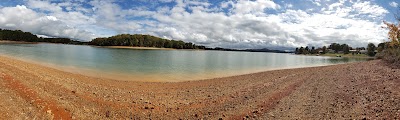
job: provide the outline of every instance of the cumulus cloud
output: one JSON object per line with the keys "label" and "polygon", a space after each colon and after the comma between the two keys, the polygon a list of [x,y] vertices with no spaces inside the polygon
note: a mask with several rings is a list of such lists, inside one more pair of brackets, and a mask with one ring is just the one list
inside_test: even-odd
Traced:
{"label": "cumulus cloud", "polygon": [[24,31],[28,31],[33,33],[48,36],[59,37],[74,38],[72,39],[85,40],[91,39],[94,37],[93,34],[82,30],[75,29],[71,27],[65,26],[63,22],[59,21],[57,17],[44,15],[36,12],[30,9],[23,5],[18,5],[15,7],[5,7],[0,9],[0,27],[6,29],[20,29]]}
{"label": "cumulus cloud", "polygon": [[321,6],[321,0],[309,0],[309,1],[318,6]]}
{"label": "cumulus cloud", "polygon": [[[385,39],[386,31],[381,29],[383,17],[390,12],[371,1],[340,0],[336,1],[322,0],[307,0],[313,7],[302,9],[297,8],[297,4],[285,2],[281,5],[271,0],[246,0],[224,1],[215,3],[205,0],[161,0],[151,4],[152,8],[145,6],[124,7],[117,0],[95,0],[88,2],[81,0],[72,0],[60,2],[37,0],[26,0],[26,6],[6,7],[1,9],[0,16],[0,27],[12,29],[20,29],[43,35],[75,38],[83,40],[89,40],[94,37],[103,37],[123,33],[135,33],[156,35],[164,38],[182,40],[212,47],[244,48],[261,48],[284,49],[308,45],[321,46],[336,42],[349,44],[356,47],[364,46],[369,42],[378,43]],[[150,2],[143,0],[138,0],[142,2]]]}
{"label": "cumulus cloud", "polygon": [[398,3],[393,1],[388,4],[393,7],[398,7]]}
{"label": "cumulus cloud", "polygon": [[28,0],[27,3],[28,6],[29,4],[29,7],[36,9],[43,10],[41,11],[57,12],[61,12],[62,10],[62,8],[56,4],[54,3],[50,3],[46,1],[36,0]]}
{"label": "cumulus cloud", "polygon": [[[178,11],[168,14],[155,15],[155,18],[160,21],[158,29],[154,30],[148,30],[155,34],[161,36],[174,39],[181,39],[197,43],[205,43],[211,46],[233,47],[238,48],[287,47],[293,47],[311,45],[320,46],[329,44],[334,42],[345,43],[359,47],[364,46],[369,42],[378,43],[385,39],[385,30],[380,29],[382,16],[389,12],[383,8],[368,1],[361,1],[345,4],[346,1],[340,1],[331,5],[324,11],[316,13],[309,13],[304,10],[293,10],[287,9],[284,13],[278,14],[269,14],[262,12],[266,9],[275,9],[280,8],[271,3],[268,5],[261,5],[269,7],[259,8],[253,6],[258,5],[256,1],[245,1],[254,3],[248,3],[240,2],[228,2],[220,4],[222,8],[229,8],[232,14],[217,13],[213,12],[208,12],[201,10],[191,12],[185,11]],[[250,9],[241,9],[242,8],[252,8]],[[313,2],[321,2],[317,0]],[[231,6],[232,8],[226,7]],[[239,9],[242,11],[238,12]]]}
{"label": "cumulus cloud", "polygon": [[261,0],[251,1],[243,0],[239,0],[237,3],[233,3],[233,9],[234,13],[240,14],[251,13],[263,13],[265,9],[269,8],[272,9],[277,9],[281,7],[272,1],[270,0]]}
{"label": "cumulus cloud", "polygon": [[356,15],[369,15],[368,17],[372,18],[381,17],[382,17],[382,15],[389,13],[387,10],[382,7],[381,6],[372,4],[370,1],[364,1],[360,2],[357,2],[353,4],[352,8],[355,9]]}

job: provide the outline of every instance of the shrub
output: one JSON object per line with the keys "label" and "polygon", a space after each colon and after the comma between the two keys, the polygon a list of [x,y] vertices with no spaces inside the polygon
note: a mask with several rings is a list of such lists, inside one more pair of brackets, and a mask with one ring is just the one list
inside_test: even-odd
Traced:
{"label": "shrub", "polygon": [[390,49],[386,49],[382,51],[382,52],[377,55],[377,58],[379,58],[383,60],[389,64],[394,67],[400,68],[400,49],[394,48],[388,48]]}

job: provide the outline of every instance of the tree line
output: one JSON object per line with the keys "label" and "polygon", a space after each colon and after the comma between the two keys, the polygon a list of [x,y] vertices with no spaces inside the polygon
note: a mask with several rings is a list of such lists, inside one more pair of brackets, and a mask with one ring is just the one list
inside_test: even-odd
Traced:
{"label": "tree line", "polygon": [[0,29],[0,40],[4,40],[17,41],[36,42],[40,41],[40,40],[37,36],[32,34],[33,33],[28,32],[24,32],[20,30],[6,30]]}
{"label": "tree line", "polygon": [[172,40],[165,39],[149,35],[133,34],[135,35],[125,34],[122,34],[118,35],[106,38],[97,38],[93,40],[89,43],[90,45],[105,46],[124,46],[145,47],[150,47],[165,48],[186,49],[205,49],[205,46],[202,46],[196,45],[192,43],[187,43],[182,41]]}
{"label": "tree line", "polygon": [[[346,54],[353,53],[354,55],[354,52],[350,52],[350,50],[354,50],[358,53],[360,53],[361,50],[367,50],[367,55],[371,56],[375,56],[377,48],[375,45],[376,44],[370,43],[368,44],[367,48],[363,47],[360,47],[354,48],[346,44],[332,43],[328,46],[329,47],[325,46],[317,48],[316,49],[313,45],[311,48],[309,46],[296,48],[295,50],[295,54],[325,54],[330,52],[335,53],[341,53]],[[381,48],[384,46],[384,43],[380,43],[382,44],[377,45]]]}
{"label": "tree line", "polygon": [[29,32],[24,32],[20,30],[12,30],[0,29],[0,40],[18,41],[31,42],[43,42],[54,43],[71,44],[85,44],[85,42],[83,42],[72,40],[68,38],[46,38],[38,37],[35,35]]}
{"label": "tree line", "polygon": [[133,35],[127,34],[122,34],[113,36],[106,38],[96,38],[89,42],[84,42],[72,40],[68,38],[46,38],[38,37],[35,35],[29,32],[24,32],[20,30],[8,30],[0,29],[0,40],[20,41],[29,42],[43,42],[54,43],[71,44],[84,45],[107,46],[122,46],[145,47],[151,47],[164,48],[187,49],[206,49],[206,47],[204,46],[196,45],[192,43],[188,42],[189,43],[178,40],[170,40],[157,37],[149,35],[145,35],[137,34]]}

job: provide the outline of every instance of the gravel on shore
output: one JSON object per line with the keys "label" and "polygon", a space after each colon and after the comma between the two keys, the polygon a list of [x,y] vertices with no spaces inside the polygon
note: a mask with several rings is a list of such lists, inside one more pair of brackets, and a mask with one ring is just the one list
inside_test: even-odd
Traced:
{"label": "gravel on shore", "polygon": [[133,82],[96,78],[65,72],[50,68],[5,57],[0,57],[0,109],[0,119],[400,119],[400,69],[394,69],[385,65],[381,60],[327,66],[269,71],[250,74],[204,80],[172,83],[152,82]]}

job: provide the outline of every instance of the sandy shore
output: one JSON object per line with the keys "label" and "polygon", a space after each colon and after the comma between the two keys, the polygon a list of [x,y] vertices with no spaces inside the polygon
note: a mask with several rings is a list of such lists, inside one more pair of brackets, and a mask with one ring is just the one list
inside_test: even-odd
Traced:
{"label": "sandy shore", "polygon": [[18,41],[14,41],[4,40],[0,40],[0,44],[36,44],[39,42],[30,42]]}
{"label": "sandy shore", "polygon": [[16,60],[0,56],[0,109],[0,119],[137,119],[240,119],[244,118],[251,119],[374,119],[400,119],[400,70],[387,67],[379,60],[330,66],[281,70],[270,71],[237,76],[195,81],[172,83],[152,83],[119,81],[108,79],[102,79],[64,72],[58,70]]}

